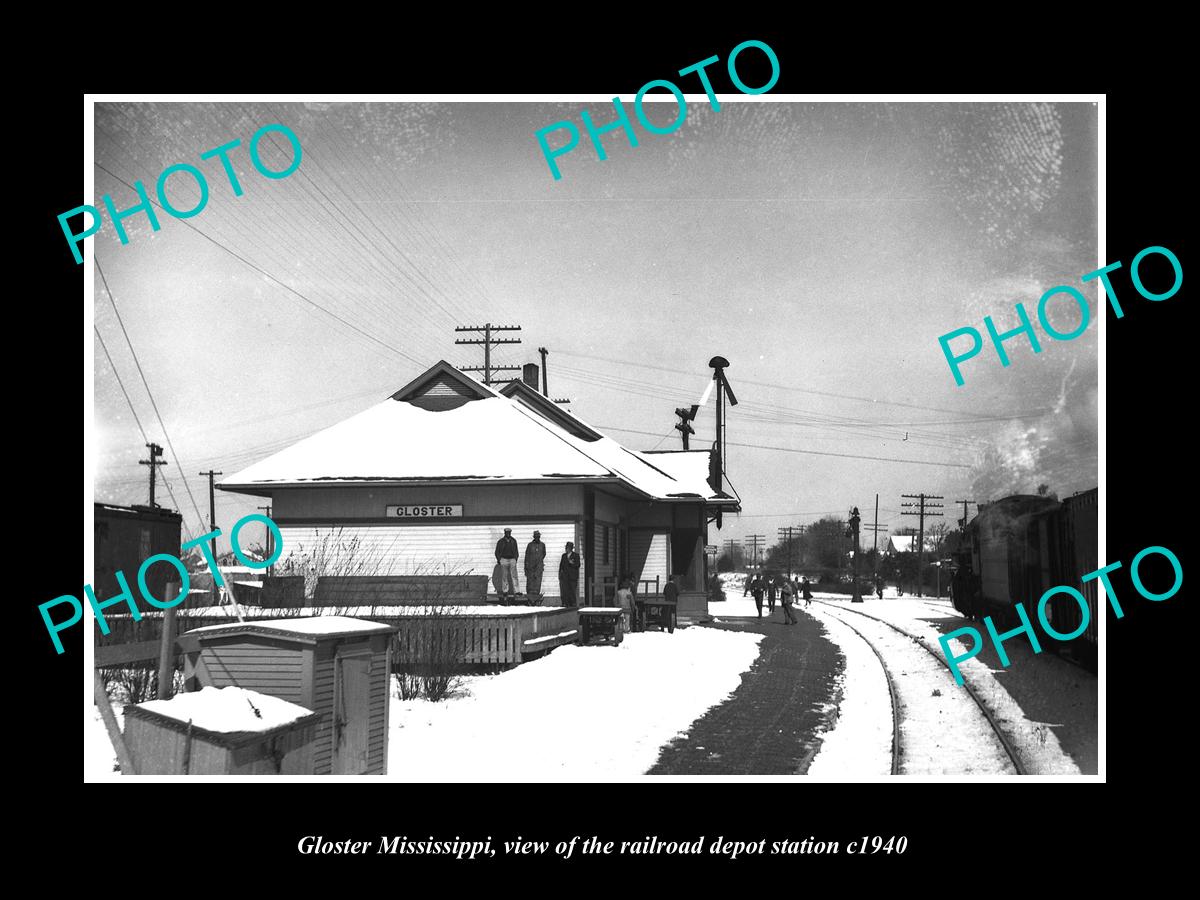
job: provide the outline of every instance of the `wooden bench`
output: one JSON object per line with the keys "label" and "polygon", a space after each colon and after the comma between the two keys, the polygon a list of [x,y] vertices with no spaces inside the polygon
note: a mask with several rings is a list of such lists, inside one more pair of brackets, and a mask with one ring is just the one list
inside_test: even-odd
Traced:
{"label": "wooden bench", "polygon": [[623,639],[623,610],[618,607],[584,607],[579,609],[580,643],[585,646],[593,642],[608,643],[619,645]]}
{"label": "wooden bench", "polygon": [[488,580],[486,576],[464,575],[445,576],[323,576],[318,578],[315,591],[314,606],[421,606],[426,605],[449,606],[478,605],[485,602]]}
{"label": "wooden bench", "polygon": [[579,640],[580,629],[571,628],[555,634],[542,635],[524,640],[521,647],[522,658],[547,652],[555,647],[575,643]]}

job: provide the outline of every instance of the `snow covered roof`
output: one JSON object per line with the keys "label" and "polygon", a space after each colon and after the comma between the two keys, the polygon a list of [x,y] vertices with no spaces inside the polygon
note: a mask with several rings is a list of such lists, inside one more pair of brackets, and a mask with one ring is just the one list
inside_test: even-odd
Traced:
{"label": "snow covered roof", "polygon": [[126,708],[126,714],[151,713],[203,731],[222,735],[259,734],[287,726],[307,718],[316,718],[317,714],[306,708],[272,696],[235,686],[207,687],[196,692],[182,693],[168,700],[154,700]]}
{"label": "snow covered roof", "polygon": [[[888,537],[888,543],[884,552],[888,554],[915,552],[917,548],[917,535],[893,535]],[[936,547],[936,541],[927,535],[925,541],[925,548],[928,552]]]}
{"label": "snow covered roof", "polygon": [[667,455],[646,455],[628,449],[516,381],[502,393],[472,380],[443,360],[381,403],[305,439],[219,482],[222,489],[260,495],[269,494],[272,487],[356,483],[404,483],[500,481],[513,482],[591,481],[623,484],[640,495],[661,500],[705,499],[714,505],[737,506],[736,498],[713,493],[707,482],[707,466],[692,460],[659,464]]}

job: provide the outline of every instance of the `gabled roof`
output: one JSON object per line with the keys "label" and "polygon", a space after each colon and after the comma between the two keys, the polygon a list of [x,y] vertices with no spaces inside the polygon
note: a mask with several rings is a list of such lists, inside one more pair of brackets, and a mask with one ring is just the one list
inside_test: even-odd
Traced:
{"label": "gabled roof", "polygon": [[640,496],[663,500],[704,500],[715,506],[736,507],[737,500],[713,493],[707,482],[707,469],[690,460],[685,464],[660,464],[665,455],[645,455],[629,450],[522,384],[499,392],[472,380],[443,360],[385,400],[346,420],[302,440],[220,482],[222,490],[268,496],[274,487],[374,483],[401,484],[493,481],[518,482],[590,482],[614,484]]}

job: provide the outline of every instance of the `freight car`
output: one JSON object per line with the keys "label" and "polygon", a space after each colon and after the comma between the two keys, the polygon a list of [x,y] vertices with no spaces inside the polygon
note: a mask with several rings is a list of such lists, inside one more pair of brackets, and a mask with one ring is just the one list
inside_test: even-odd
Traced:
{"label": "freight car", "polygon": [[[1011,628],[1019,624],[1013,606],[1022,601],[1027,610],[1035,609],[1044,591],[1059,585],[1075,586],[1087,599],[1090,615],[1088,627],[1078,639],[1067,642],[1044,639],[1041,645],[1068,653],[1092,669],[1096,665],[1098,641],[1097,582],[1081,583],[1081,577],[1098,569],[1098,490],[1091,489],[1060,501],[1046,496],[1016,495],[982,506],[977,516],[965,527],[965,538],[954,557],[953,602],[956,609],[972,619],[990,615],[998,625]],[[1058,633],[1072,633],[1078,628],[1083,614],[1074,598],[1059,594],[1047,602],[1047,619]]]}

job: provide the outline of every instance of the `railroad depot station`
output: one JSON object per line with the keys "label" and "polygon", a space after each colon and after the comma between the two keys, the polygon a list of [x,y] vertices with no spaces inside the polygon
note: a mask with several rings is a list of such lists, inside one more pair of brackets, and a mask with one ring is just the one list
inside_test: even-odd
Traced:
{"label": "railroad depot station", "polygon": [[677,576],[679,618],[694,620],[707,617],[708,527],[722,515],[739,511],[739,501],[721,472],[719,457],[710,449],[640,452],[629,449],[592,428],[537,391],[537,366],[527,366],[523,377],[494,390],[442,360],[382,402],[220,481],[221,490],[268,498],[283,541],[281,560],[352,551],[354,575],[493,575],[496,543],[510,527],[520,550],[521,592],[525,549],[536,529],[545,545],[544,606],[559,606],[558,562],[569,540],[580,553],[579,605],[611,605],[619,579],[631,573],[642,593],[661,593],[669,576]]}

